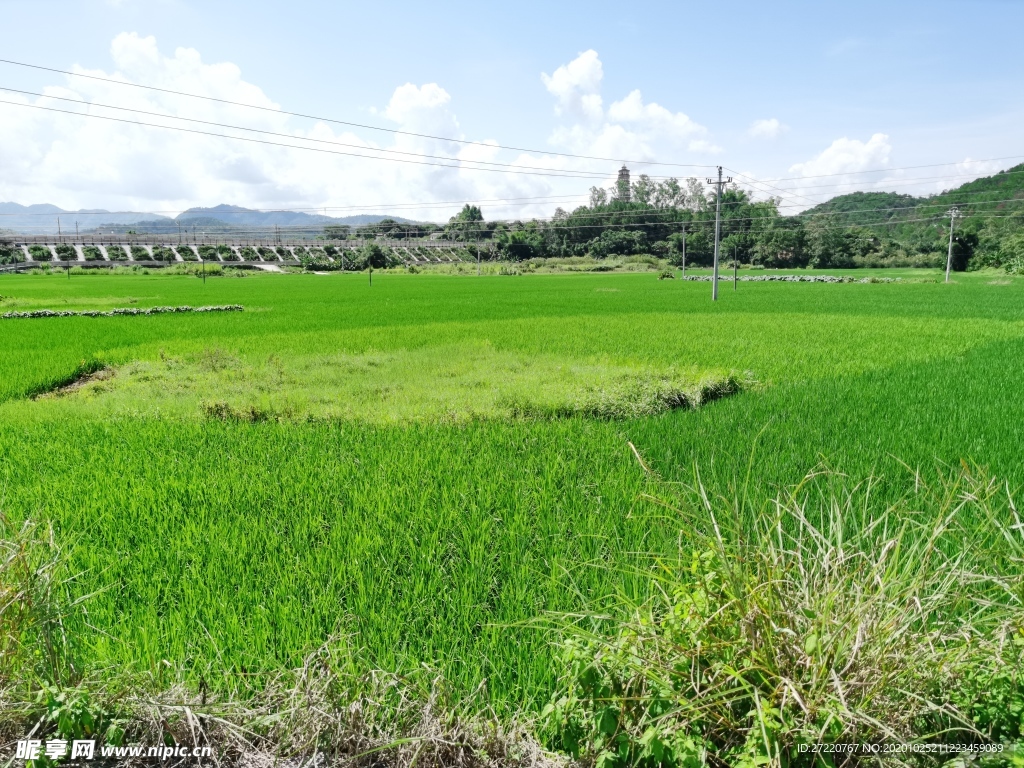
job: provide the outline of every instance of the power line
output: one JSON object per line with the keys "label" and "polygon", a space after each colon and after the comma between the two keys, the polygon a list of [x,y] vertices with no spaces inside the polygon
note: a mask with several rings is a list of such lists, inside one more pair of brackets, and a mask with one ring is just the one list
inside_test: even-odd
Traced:
{"label": "power line", "polygon": [[[197,124],[261,134],[294,140],[358,149],[364,151],[376,152],[436,160],[442,160],[513,169],[517,171],[524,169],[546,171],[550,169],[507,163],[446,157],[399,150],[373,147],[330,140],[306,137],[254,128],[166,114],[144,110],[85,101],[78,99],[43,94],[0,86],[0,91],[4,91],[73,103],[88,107],[96,107]],[[596,172],[578,171],[564,169],[557,172],[566,175],[586,174],[582,178],[594,178]],[[69,112],[86,117],[99,117],[88,113]],[[152,127],[170,127],[147,123],[138,123]],[[18,102],[0,101],[9,104]],[[606,174],[600,174],[600,178],[605,178]],[[23,104],[31,107],[39,105]],[[235,137],[225,136],[225,138],[241,138]]]}
{"label": "power line", "polygon": [[450,168],[463,170],[521,174],[561,178],[574,178],[600,180],[607,178],[607,174],[601,174],[578,171],[555,171],[515,170],[515,165],[510,168],[464,167],[458,163],[464,162],[456,159],[455,163],[444,163],[389,157],[380,157],[324,148],[303,146],[247,137],[233,136],[177,126],[161,125],[103,115],[95,115],[52,107],[0,100],[0,104],[4,104],[65,114],[141,126],[207,136],[264,145],[375,160],[386,160],[392,162]]}
{"label": "power line", "polygon": [[[551,229],[575,229],[652,226],[669,226],[675,223],[702,224],[708,220],[681,217],[686,213],[699,213],[689,208],[667,208],[638,210],[602,211],[569,214],[574,220],[613,217],[628,219],[596,225],[574,224],[547,227]],[[817,217],[835,218],[863,213],[873,213],[897,211],[916,211],[929,208],[945,208],[949,202],[935,202],[897,208],[876,209],[872,208],[806,214],[798,218]],[[224,221],[223,226],[232,227],[231,232],[261,231],[259,227],[278,227],[293,231],[321,232],[326,226],[339,226],[328,222],[307,223],[290,225],[271,224],[263,225],[250,225],[254,229],[248,230]],[[96,217],[105,215],[154,213],[134,211],[108,212],[101,213],[65,211],[59,213],[0,213],[0,216],[32,216],[37,217],[80,216]],[[885,221],[853,223],[851,227],[893,226],[911,222],[939,219],[933,216],[923,219],[892,218]],[[795,219],[769,216],[727,217],[723,220],[728,224],[759,221],[790,221]],[[995,205],[1011,202],[1024,202],[1024,198],[1007,199],[962,203],[959,205],[978,206]],[[130,227],[142,223],[156,223],[169,225],[177,220],[181,223],[190,221],[169,219],[165,222],[140,222],[125,224],[102,222],[96,226]],[[669,220],[648,222],[628,222],[629,217],[673,217]],[[559,221],[562,217],[532,217],[530,221],[542,223]],[[388,220],[385,216],[382,221],[358,225],[342,225],[357,228],[377,227]],[[723,201],[723,207],[736,207],[752,204],[748,201]],[[415,227],[426,223],[418,222],[393,222],[399,227]],[[219,211],[218,216],[233,214],[245,215],[253,211]],[[1024,214],[1022,210],[997,216],[1003,219]],[[978,212],[970,215],[976,218],[989,218],[994,214]],[[516,223],[512,220],[505,219],[494,223]]]}
{"label": "power line", "polygon": [[[295,234],[307,233],[311,235],[322,233],[319,228],[313,228],[278,226],[269,226],[262,229],[239,229],[223,232],[205,232],[207,239],[245,239],[244,235],[250,235],[249,239],[272,239],[274,232],[285,232]],[[546,230],[606,230],[623,226],[619,224],[593,224],[589,225],[569,226],[553,225],[545,227]],[[899,224],[929,222],[934,223],[943,222],[945,214],[898,221],[882,222],[872,226],[894,226]],[[495,235],[495,230],[483,227],[478,228],[468,227],[459,231],[467,235],[484,234]],[[416,238],[383,238],[389,242],[407,242],[411,248],[418,243]],[[699,225],[709,230],[714,224],[713,220],[687,221],[688,226]],[[666,222],[648,222],[629,225],[634,228],[667,226]],[[165,233],[139,233],[139,236],[154,237],[166,236],[170,238],[176,237],[178,233],[169,231]],[[864,228],[862,224],[847,224],[832,227],[838,230]],[[991,219],[1002,219],[1011,217],[1004,214],[982,214],[980,218]],[[102,232],[86,233],[101,242],[104,237]],[[469,244],[466,240],[445,240],[444,243],[452,243],[454,248],[458,243]],[[726,222],[741,221],[745,219],[730,219]],[[330,245],[331,240],[317,241]],[[263,238],[252,237],[257,234],[263,235]],[[344,239],[332,242],[345,242]],[[15,233],[13,239],[18,240]],[[127,235],[123,232],[116,234]]]}
{"label": "power line", "polygon": [[623,162],[635,165],[651,165],[698,168],[709,168],[714,166],[706,165],[673,163],[592,156],[503,145],[418,133],[294,112],[213,97],[118,80],[4,59],[0,59],[0,63],[51,72],[114,84],[209,101],[289,116],[407,136],[454,142],[462,144],[565,157],[606,162]]}
{"label": "power line", "polygon": [[[557,170],[512,164],[451,158],[451,162],[427,162],[431,160],[445,160],[450,158],[372,147],[358,147],[364,151],[411,156],[424,159],[419,161],[346,152],[324,150],[319,148],[252,139],[172,126],[156,124],[60,109],[38,105],[0,100],[0,103],[49,111],[81,117],[90,117],[146,127],[160,128],[239,141],[331,153],[365,159],[384,160],[467,170],[499,171],[506,168],[508,172],[561,178],[606,179],[606,174],[566,169]],[[0,87],[4,90],[46,98],[51,98],[83,105],[131,112],[169,119],[288,138],[293,140],[347,147],[359,146],[345,143],[290,135],[238,126],[83,101]],[[816,206],[822,202],[788,188],[779,187],[751,176],[733,171],[756,187],[768,187],[790,198],[798,197]],[[918,179],[883,182],[890,186],[904,186],[922,181],[948,177],[927,177]],[[852,186],[853,182],[837,185],[817,185],[811,188]],[[945,163],[921,167],[936,167],[960,163]],[[1024,172],[1020,171],[1004,171],[1003,174]],[[963,173],[959,177],[972,174]]]}
{"label": "power line", "polygon": [[[1,63],[119,85],[235,106],[289,116],[419,138],[425,138],[469,145],[586,160],[656,166],[698,168],[714,168],[717,166],[705,164],[689,164],[648,160],[616,158],[535,149],[419,133],[283,110],[277,108],[262,106],[131,82],[0,58]],[[795,177],[781,177],[759,180],[763,182],[782,181],[887,172],[973,163],[985,163],[1024,158],[1023,155],[973,160],[969,159],[961,161],[872,169]]]}
{"label": "power line", "polygon": [[761,180],[767,182],[796,180],[875,173],[879,173],[903,170],[913,170],[917,169],[974,163],[999,162],[1004,160],[1023,159],[1024,155],[1008,156],[996,158],[973,160],[968,159],[961,161],[908,166],[850,171],[794,177],[780,177]]}

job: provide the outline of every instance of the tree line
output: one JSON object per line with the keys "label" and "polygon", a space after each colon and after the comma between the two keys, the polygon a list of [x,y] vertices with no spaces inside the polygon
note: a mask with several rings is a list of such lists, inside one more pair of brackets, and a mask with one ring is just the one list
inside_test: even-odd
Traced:
{"label": "tree line", "polygon": [[[715,194],[696,179],[656,181],[642,174],[626,189],[592,187],[589,202],[568,212],[559,207],[551,218],[520,221],[486,221],[480,207],[468,204],[445,224],[395,222],[390,219],[362,227],[330,226],[323,234],[328,239],[405,240],[431,238],[485,246],[488,252],[506,260],[582,256],[594,258],[648,254],[697,266],[711,265],[714,254]],[[950,221],[944,217],[945,197],[919,198],[891,193],[858,193],[842,196],[797,215],[783,215],[779,198],[755,200],[749,191],[730,184],[722,192],[720,258],[724,264],[732,261],[771,268],[838,268],[864,266],[944,266],[946,259]],[[1004,182],[989,197],[1013,196],[1009,206],[997,200],[1005,215],[993,217],[991,208],[965,196],[967,217],[958,221],[953,241],[953,269],[962,270],[977,266],[1008,266],[1024,262],[1024,182],[1008,176],[1010,188]],[[966,186],[986,188],[981,179]],[[944,194],[954,201],[959,190]]]}

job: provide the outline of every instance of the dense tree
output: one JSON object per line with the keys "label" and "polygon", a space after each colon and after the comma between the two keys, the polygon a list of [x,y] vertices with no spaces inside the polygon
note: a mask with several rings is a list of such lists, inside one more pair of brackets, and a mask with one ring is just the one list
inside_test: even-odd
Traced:
{"label": "dense tree", "polygon": [[952,244],[952,254],[951,267],[953,271],[963,272],[967,270],[970,261],[979,243],[979,237],[975,232],[969,231],[962,231],[954,234]]}
{"label": "dense tree", "polygon": [[485,235],[484,217],[480,208],[474,205],[466,204],[458,214],[450,218],[448,223],[445,227],[445,239],[464,241],[483,239]]}
{"label": "dense tree", "polygon": [[352,227],[348,225],[328,225],[324,227],[324,238],[328,240],[340,240],[347,239],[352,230]]}
{"label": "dense tree", "polygon": [[[958,223],[954,247],[954,269],[966,269],[1024,263],[1024,169],[1024,165],[928,199],[893,193],[857,193],[841,196],[795,216],[780,214],[781,199],[754,200],[752,193],[733,184],[724,188],[721,199],[721,258],[723,263],[735,258],[741,263],[772,268],[814,267],[819,268],[873,265],[944,265],[948,238],[948,206],[956,204],[968,215]],[[618,188],[591,187],[588,204],[569,211],[558,208],[549,221],[487,222],[478,206],[467,205],[442,228],[447,239],[459,241],[493,240],[495,252],[502,258],[514,260],[553,256],[587,256],[598,258],[649,253],[680,263],[685,238],[687,263],[696,266],[711,265],[714,250],[715,198],[697,178],[656,180],[643,173],[632,182],[628,201]],[[425,237],[440,228],[431,224],[407,224],[388,219],[349,233],[347,237],[396,239]],[[333,226],[324,229],[327,240],[346,236],[346,228]]]}

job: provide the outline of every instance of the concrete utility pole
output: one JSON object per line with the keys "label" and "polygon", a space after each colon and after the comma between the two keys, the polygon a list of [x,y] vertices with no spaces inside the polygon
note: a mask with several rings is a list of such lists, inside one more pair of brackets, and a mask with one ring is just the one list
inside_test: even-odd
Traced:
{"label": "concrete utility pole", "polygon": [[685,277],[686,259],[686,227],[684,223],[682,228],[681,253],[681,277]]}
{"label": "concrete utility pole", "polygon": [[955,219],[959,216],[959,209],[955,206],[949,210],[950,220],[950,229],[948,251],[945,278],[945,282],[949,283],[952,259],[953,233],[954,234]]}
{"label": "concrete utility pole", "polygon": [[717,181],[713,178],[707,178],[707,183],[716,186],[716,215],[713,268],[712,285],[712,300],[717,302],[718,294],[719,260],[720,228],[721,219],[720,216],[721,196],[723,184],[732,183],[732,177],[728,177],[723,180],[722,169],[720,165],[717,169],[718,172]]}
{"label": "concrete utility pole", "polygon": [[738,264],[736,254],[736,249],[734,246],[733,250],[734,284],[734,292],[737,288]]}

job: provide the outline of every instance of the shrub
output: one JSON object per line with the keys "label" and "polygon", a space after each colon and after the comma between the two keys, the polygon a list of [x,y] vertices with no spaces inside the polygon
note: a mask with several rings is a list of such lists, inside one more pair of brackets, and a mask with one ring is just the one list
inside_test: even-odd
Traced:
{"label": "shrub", "polygon": [[673,279],[675,276],[672,270],[666,269],[660,272],[658,276],[658,280]]}
{"label": "shrub", "polygon": [[318,253],[308,253],[300,256],[299,261],[304,269],[312,271],[332,271],[339,270],[341,266],[340,262],[332,262],[322,251]]}
{"label": "shrub", "polygon": [[128,261],[128,254],[125,248],[120,245],[111,245],[106,247],[107,255],[110,261]]}
{"label": "shrub", "polygon": [[76,249],[72,246],[67,244],[58,244],[55,249],[58,259],[66,261],[72,261],[78,258]]}
{"label": "shrub", "polygon": [[84,257],[87,262],[96,261],[104,261],[102,253],[98,247],[89,245],[82,248]]}
{"label": "shrub", "polygon": [[0,244],[0,265],[5,265],[10,264],[21,263],[25,261],[24,251],[19,247],[12,245]]}
{"label": "shrub", "polygon": [[369,242],[357,251],[352,260],[354,267],[358,269],[381,269],[402,264],[401,260],[396,257],[391,249],[381,246],[374,242]]}
{"label": "shrub", "polygon": [[243,260],[248,261],[259,261],[259,255],[256,249],[249,246],[247,246],[240,249],[240,253]]}
{"label": "shrub", "polygon": [[164,246],[154,246],[152,249],[152,254],[151,258],[156,261],[169,262],[173,262],[177,261],[171,248]]}
{"label": "shrub", "polygon": [[214,246],[206,245],[202,245],[197,248],[203,261],[219,261],[217,254],[217,248]]}
{"label": "shrub", "polygon": [[278,261],[278,254],[274,249],[267,247],[262,247],[262,246],[257,249],[260,256],[264,261]]}
{"label": "shrub", "polygon": [[1011,237],[1005,239],[1001,245],[1000,254],[1003,265],[1007,272],[1011,274],[1024,274],[1024,233],[1019,233]]}
{"label": "shrub", "polygon": [[29,251],[31,256],[34,261],[38,261],[47,262],[52,261],[53,257],[49,248],[41,245],[29,245]]}
{"label": "shrub", "polygon": [[189,245],[178,245],[175,249],[183,261],[192,262],[196,262],[200,259]]}
{"label": "shrub", "polygon": [[1024,607],[1024,535],[1014,506],[999,483],[980,478],[965,469],[931,490],[918,475],[904,498],[893,504],[877,503],[871,482],[850,489],[836,476],[820,472],[778,496],[769,509],[750,509],[745,501],[711,501],[699,481],[682,495],[658,484],[656,492],[681,521],[679,561],[652,570],[655,598],[647,604],[624,604],[620,625],[598,616],[568,619],[560,658],[563,669],[555,695],[542,714],[552,743],[599,766],[813,765],[818,757],[799,753],[799,746],[825,742],[968,742],[1019,740],[1024,724]]}
{"label": "shrub", "polygon": [[216,251],[223,261],[232,262],[241,261],[240,257],[235,253],[234,249],[227,245],[223,244],[216,246]]}
{"label": "shrub", "polygon": [[604,258],[611,255],[629,255],[646,252],[647,248],[647,237],[644,232],[638,231],[605,230],[601,235],[590,242],[589,247],[590,255],[596,258]]}

